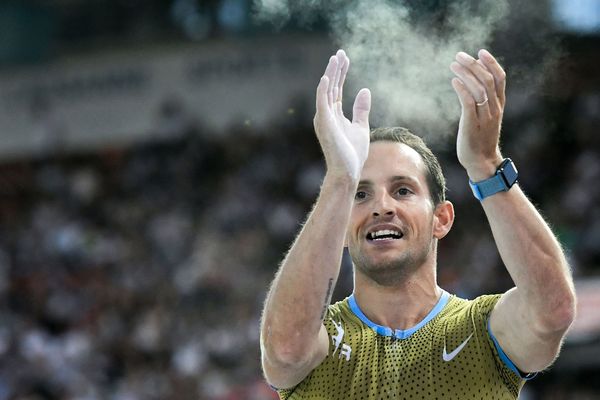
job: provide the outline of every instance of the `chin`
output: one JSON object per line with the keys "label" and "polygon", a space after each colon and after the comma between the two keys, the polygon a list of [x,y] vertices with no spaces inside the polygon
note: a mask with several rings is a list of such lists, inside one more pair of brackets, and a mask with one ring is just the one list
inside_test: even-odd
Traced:
{"label": "chin", "polygon": [[378,284],[384,286],[391,286],[403,281],[416,269],[416,264],[410,255],[397,256],[393,257],[389,256],[369,257],[363,254],[357,257],[352,257],[355,268],[363,274]]}
{"label": "chin", "polygon": [[406,268],[399,266],[396,264],[389,265],[381,264],[377,264],[379,265],[356,267],[361,273],[380,286],[395,286],[405,281],[410,274],[410,270]]}

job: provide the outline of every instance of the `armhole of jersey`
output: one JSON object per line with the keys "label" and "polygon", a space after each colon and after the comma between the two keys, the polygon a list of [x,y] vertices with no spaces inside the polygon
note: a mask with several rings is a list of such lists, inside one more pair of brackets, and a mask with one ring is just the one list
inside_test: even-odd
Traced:
{"label": "armhole of jersey", "polygon": [[537,372],[533,373],[525,373],[519,370],[505,353],[499,344],[497,340],[491,330],[489,317],[488,319],[487,324],[487,330],[489,335],[492,340],[500,358],[505,365],[512,371],[518,375],[521,379],[528,380],[533,379],[537,374]]}

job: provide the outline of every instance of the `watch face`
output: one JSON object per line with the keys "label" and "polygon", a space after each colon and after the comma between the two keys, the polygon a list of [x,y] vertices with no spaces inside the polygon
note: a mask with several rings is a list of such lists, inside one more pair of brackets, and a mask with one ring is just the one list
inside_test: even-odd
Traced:
{"label": "watch face", "polygon": [[475,197],[480,201],[496,193],[509,190],[517,181],[518,175],[517,169],[511,159],[506,158],[497,169],[495,174],[491,177],[482,181],[476,182],[468,181]]}
{"label": "watch face", "polygon": [[501,175],[506,184],[508,188],[512,187],[517,180],[518,176],[518,172],[514,164],[511,159],[506,159],[503,164],[502,170],[501,171]]}

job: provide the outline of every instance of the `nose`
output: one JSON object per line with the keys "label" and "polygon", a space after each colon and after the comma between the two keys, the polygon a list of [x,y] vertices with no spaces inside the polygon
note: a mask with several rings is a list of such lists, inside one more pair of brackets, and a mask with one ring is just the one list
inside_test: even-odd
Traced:
{"label": "nose", "polygon": [[387,193],[383,193],[378,196],[374,204],[372,213],[373,217],[390,216],[394,214],[394,209],[392,203],[393,199],[391,199]]}

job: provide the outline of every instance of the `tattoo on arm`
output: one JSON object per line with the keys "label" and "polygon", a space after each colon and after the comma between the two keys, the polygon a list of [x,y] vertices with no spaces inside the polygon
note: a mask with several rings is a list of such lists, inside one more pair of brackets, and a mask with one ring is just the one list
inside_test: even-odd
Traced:
{"label": "tattoo on arm", "polygon": [[324,318],[331,298],[332,293],[333,285],[334,278],[330,278],[328,282],[328,285],[326,295],[324,300],[324,304],[321,316],[321,322]]}

